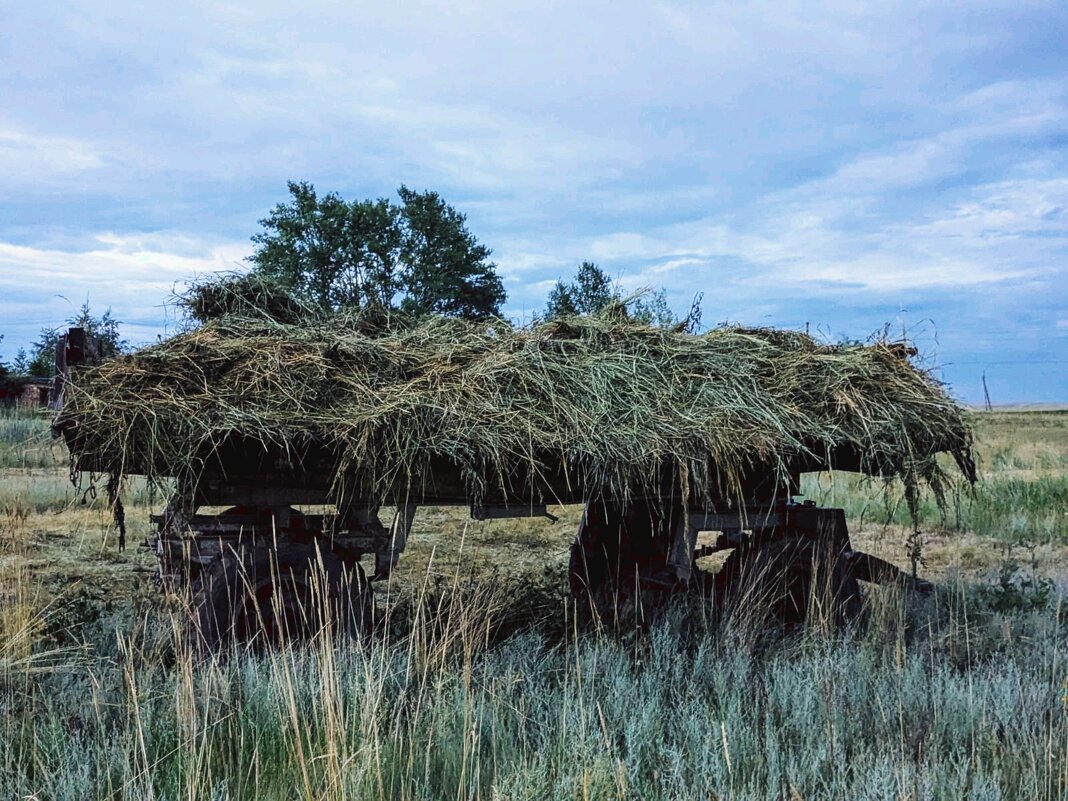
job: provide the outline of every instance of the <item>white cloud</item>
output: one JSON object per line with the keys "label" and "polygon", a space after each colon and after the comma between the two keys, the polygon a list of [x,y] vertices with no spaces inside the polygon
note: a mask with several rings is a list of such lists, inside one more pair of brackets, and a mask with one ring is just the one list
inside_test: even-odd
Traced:
{"label": "white cloud", "polygon": [[708,259],[693,257],[682,257],[680,258],[672,258],[657,264],[649,268],[648,271],[653,274],[660,274],[667,273],[685,268],[691,270],[699,266],[708,266]]}
{"label": "white cloud", "polygon": [[627,286],[648,284],[695,290],[727,280],[737,287],[773,286],[810,294],[830,292],[913,293],[927,289],[981,286],[1068,271],[1063,258],[1068,248],[1068,177],[1039,181],[1027,179],[974,186],[957,204],[856,226],[849,206],[830,196],[825,202],[807,186],[799,190],[819,213],[790,197],[780,197],[747,219],[726,220],[718,216],[689,222],[569,241],[564,246],[577,265],[579,258],[593,257],[611,274],[623,268]]}
{"label": "white cloud", "polygon": [[29,342],[40,328],[59,326],[87,297],[95,312],[110,307],[129,336],[148,336],[164,329],[168,319],[166,304],[174,291],[196,276],[213,272],[239,269],[248,250],[245,244],[204,242],[185,234],[119,235],[105,232],[96,238],[96,245],[86,250],[76,251],[37,248],[0,242],[0,312],[8,349]]}
{"label": "white cloud", "polygon": [[88,250],[75,252],[40,249],[0,242],[0,284],[13,287],[30,285],[76,290],[106,283],[110,287],[134,291],[168,288],[176,281],[190,278],[196,274],[239,267],[248,250],[247,246],[233,244],[207,245],[185,235],[150,234],[146,235],[123,235],[104,233],[97,237],[98,246]]}
{"label": "white cloud", "polygon": [[1013,161],[1019,160],[1021,141],[1036,140],[1041,148],[1043,139],[1063,135],[1068,129],[1068,83],[1037,80],[999,83],[971,93],[952,104],[957,112],[955,122],[928,136],[895,143],[879,151],[862,153],[840,165],[830,176],[787,190],[785,196],[849,196],[885,197],[889,194],[922,187],[986,166],[981,161],[1004,149],[1014,153]]}
{"label": "white cloud", "polygon": [[87,171],[103,167],[105,162],[100,152],[89,143],[68,137],[37,135],[7,127],[0,127],[0,172],[6,181],[19,181],[46,180],[58,177],[76,176]]}

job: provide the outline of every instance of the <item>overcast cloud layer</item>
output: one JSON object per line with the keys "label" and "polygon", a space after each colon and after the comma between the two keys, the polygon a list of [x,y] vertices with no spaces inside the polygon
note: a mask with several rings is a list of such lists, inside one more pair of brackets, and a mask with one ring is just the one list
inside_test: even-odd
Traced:
{"label": "overcast cloud layer", "polygon": [[197,273],[241,267],[259,218],[284,197],[286,179],[305,179],[350,198],[389,195],[400,184],[437,190],[468,215],[470,228],[493,249],[509,293],[508,314],[521,321],[542,306],[550,283],[592,258],[628,288],[663,285],[680,311],[703,291],[706,321],[803,327],[834,337],[862,338],[885,325],[908,332],[963,400],[980,401],[984,370],[995,402],[1067,402],[1068,364],[1068,6],[1062,3],[872,4],[551,3],[361,3],[151,4],[117,2],[6,4],[0,8],[0,329],[2,359],[88,299],[99,310],[110,305],[133,342],[167,332],[171,288]]}

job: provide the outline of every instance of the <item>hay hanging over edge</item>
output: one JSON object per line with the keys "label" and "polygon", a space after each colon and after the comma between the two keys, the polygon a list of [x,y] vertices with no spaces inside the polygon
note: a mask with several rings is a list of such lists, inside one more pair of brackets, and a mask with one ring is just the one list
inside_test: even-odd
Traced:
{"label": "hay hanging over edge", "polygon": [[945,477],[934,456],[941,451],[970,459],[971,432],[961,409],[930,374],[913,366],[899,344],[824,345],[799,332],[724,326],[697,336],[639,324],[618,313],[561,319],[517,330],[502,322],[476,324],[452,318],[422,318],[368,311],[330,314],[268,302],[268,314],[238,286],[233,296],[216,303],[204,326],[74,375],[59,422],[78,463],[101,472],[181,477],[194,483],[208,465],[241,448],[276,454],[294,469],[328,470],[337,495],[382,498],[417,495],[434,483],[443,463],[461,477],[472,499],[514,491],[561,472],[593,493],[621,496],[655,486],[667,465],[684,465],[696,494],[721,498],[755,471],[783,476],[803,465],[838,467],[900,477],[911,488],[923,482],[939,493]]}

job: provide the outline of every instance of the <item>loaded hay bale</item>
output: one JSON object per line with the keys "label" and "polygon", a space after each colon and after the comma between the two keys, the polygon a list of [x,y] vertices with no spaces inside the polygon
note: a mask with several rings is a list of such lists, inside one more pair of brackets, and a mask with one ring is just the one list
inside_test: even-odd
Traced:
{"label": "loaded hay bale", "polygon": [[[194,482],[222,454],[256,449],[301,469],[325,470],[338,495],[383,499],[419,493],[435,481],[435,465],[447,464],[462,477],[470,499],[520,494],[548,492],[539,477],[565,472],[567,481],[581,482],[585,493],[624,497],[656,483],[665,463],[684,469],[694,495],[722,499],[747,476],[836,468],[901,478],[913,493],[922,481],[939,493],[945,479],[935,454],[949,451],[969,473],[971,433],[963,411],[932,375],[913,364],[900,343],[822,345],[804,333],[726,325],[697,335],[637,323],[616,308],[596,316],[560,319],[517,328],[502,321],[479,323],[434,316],[415,319],[384,311],[314,312],[255,282],[234,281],[229,290],[213,285],[196,289],[187,302],[203,325],[173,338],[72,374],[58,426],[70,444],[76,467],[117,475],[142,474]],[[271,300],[265,312],[258,298]]]}

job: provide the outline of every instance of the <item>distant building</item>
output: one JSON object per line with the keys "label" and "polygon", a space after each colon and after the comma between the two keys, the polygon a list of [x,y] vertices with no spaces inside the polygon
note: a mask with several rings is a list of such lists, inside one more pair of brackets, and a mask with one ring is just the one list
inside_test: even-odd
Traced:
{"label": "distant building", "polygon": [[0,406],[26,408],[43,408],[49,405],[53,383],[52,379],[31,377],[7,377],[0,380]]}

